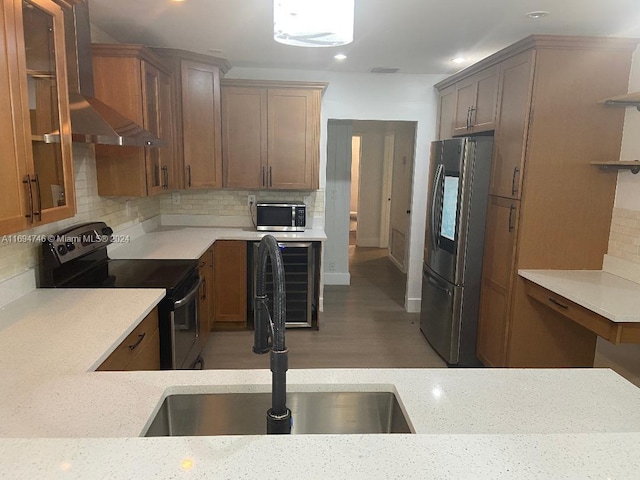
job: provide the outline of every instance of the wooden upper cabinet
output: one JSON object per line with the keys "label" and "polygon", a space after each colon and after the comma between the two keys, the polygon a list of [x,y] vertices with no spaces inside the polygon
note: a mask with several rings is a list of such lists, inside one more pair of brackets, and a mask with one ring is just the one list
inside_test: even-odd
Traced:
{"label": "wooden upper cabinet", "polygon": [[447,139],[453,137],[453,126],[455,114],[456,100],[456,90],[455,85],[452,85],[439,92],[438,121],[438,129],[437,136],[439,140]]}
{"label": "wooden upper cabinet", "polygon": [[501,68],[497,126],[495,138],[490,189],[490,194],[517,199],[521,198],[521,190],[530,113],[533,84],[533,77],[535,58],[535,50],[524,52],[504,61]]}
{"label": "wooden upper cabinet", "polygon": [[454,135],[463,135],[488,131],[495,129],[496,110],[499,76],[499,65],[494,65],[456,83],[455,92],[456,101],[454,123]]}
{"label": "wooden upper cabinet", "polygon": [[170,66],[175,77],[174,106],[176,129],[175,153],[178,177],[177,182],[180,187],[188,189],[219,188],[223,186],[222,173],[222,137],[220,83],[221,76],[229,70],[230,66],[227,60],[177,49],[152,48]]}
{"label": "wooden upper cabinet", "polygon": [[222,85],[224,186],[231,188],[254,188],[292,190],[312,190],[318,188],[319,176],[319,149],[321,96],[326,84],[319,84],[284,82],[267,82],[243,80],[224,80]]}
{"label": "wooden upper cabinet", "polygon": [[97,174],[99,195],[112,196],[144,196],[158,194],[175,185],[173,114],[171,96],[172,77],[169,68],[145,46],[121,44],[93,44],[94,85],[96,97],[158,137],[165,142],[164,146],[151,148],[96,145]]}
{"label": "wooden upper cabinet", "polygon": [[75,214],[75,201],[71,144],[71,137],[64,37],[63,12],[59,6],[48,0],[1,0],[0,35],[2,56],[0,60],[0,88],[3,93],[0,97],[0,127],[3,133],[0,143],[4,155],[0,163],[0,187],[3,193],[0,203],[0,234],[11,233],[70,217]]}
{"label": "wooden upper cabinet", "polygon": [[267,123],[267,89],[263,88],[224,86],[222,90],[223,146],[223,156],[224,186],[230,188],[250,188],[257,189],[266,187],[267,161],[267,131],[264,127]]}

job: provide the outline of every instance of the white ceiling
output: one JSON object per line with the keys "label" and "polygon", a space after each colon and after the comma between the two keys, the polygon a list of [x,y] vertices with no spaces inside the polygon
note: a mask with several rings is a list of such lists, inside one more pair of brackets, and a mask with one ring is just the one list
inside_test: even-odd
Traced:
{"label": "white ceiling", "polygon": [[[319,48],[290,47],[277,43],[272,39],[272,0],[186,0],[179,4],[168,0],[89,0],[91,22],[120,42],[179,48],[226,57],[233,66],[367,72],[373,67],[400,67],[400,73],[451,73],[531,34],[559,34],[640,37],[640,0],[356,0],[354,43],[343,47]],[[548,10],[552,15],[536,20],[529,19],[525,14],[536,10]],[[468,63],[460,66],[451,63],[450,59],[460,55],[466,56]],[[348,60],[337,62],[332,56],[339,52],[347,54]]]}

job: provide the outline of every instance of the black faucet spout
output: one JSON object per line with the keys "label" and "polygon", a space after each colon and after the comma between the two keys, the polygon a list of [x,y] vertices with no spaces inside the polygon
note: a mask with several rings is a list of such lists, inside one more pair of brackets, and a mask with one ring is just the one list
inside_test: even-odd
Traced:
{"label": "black faucet spout", "polygon": [[[254,302],[254,342],[253,349],[254,353],[266,353],[271,350],[270,365],[272,376],[272,406],[267,412],[267,434],[288,434],[291,430],[291,412],[286,406],[286,372],[288,368],[288,350],[285,343],[286,299],[283,258],[276,239],[270,235],[265,235],[261,240],[258,251],[257,265],[256,288]],[[267,258],[271,260],[273,280],[273,316],[271,316],[267,306],[266,281]]]}

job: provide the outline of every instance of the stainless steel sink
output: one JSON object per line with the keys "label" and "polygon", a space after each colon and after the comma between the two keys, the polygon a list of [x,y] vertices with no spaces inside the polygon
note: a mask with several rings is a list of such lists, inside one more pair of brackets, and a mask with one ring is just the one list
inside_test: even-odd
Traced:
{"label": "stainless steel sink", "polygon": [[[413,433],[395,395],[390,392],[288,392],[286,405],[291,409],[293,422],[291,434],[343,434],[366,433]],[[167,396],[146,433],[145,437],[164,436],[256,435],[266,434],[266,411],[270,407],[271,393],[225,393],[221,394],[188,394]]]}

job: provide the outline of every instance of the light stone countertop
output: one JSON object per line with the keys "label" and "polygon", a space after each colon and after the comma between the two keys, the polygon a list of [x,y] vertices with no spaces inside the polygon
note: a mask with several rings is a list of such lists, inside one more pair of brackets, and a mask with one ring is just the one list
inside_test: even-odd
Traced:
{"label": "light stone countertop", "polygon": [[273,235],[278,241],[323,241],[327,239],[324,230],[318,228],[308,229],[303,232],[257,232],[255,228],[229,227],[218,228],[206,227],[162,226],[130,241],[132,242],[111,245],[109,251],[110,258],[115,259],[198,259],[209,247],[215,240],[233,240],[258,241],[267,234]]}
{"label": "light stone countertop", "polygon": [[[139,438],[165,396],[176,393],[268,391],[271,377],[266,357],[264,370],[121,372],[92,372],[163,296],[163,290],[77,289],[37,290],[0,310],[0,392],[0,478],[195,478],[369,478],[519,478],[637,478],[640,465],[640,390],[613,372],[605,369],[335,369],[297,370],[291,364],[287,380],[290,390],[307,391],[338,390],[365,391],[390,390],[397,394],[416,435],[327,435],[157,438]],[[246,354],[251,355],[251,345],[247,345]]]}
{"label": "light stone countertop", "polygon": [[625,279],[603,271],[595,270],[519,270],[520,276],[562,296],[573,302],[593,311],[614,322],[640,322],[640,284]]}

